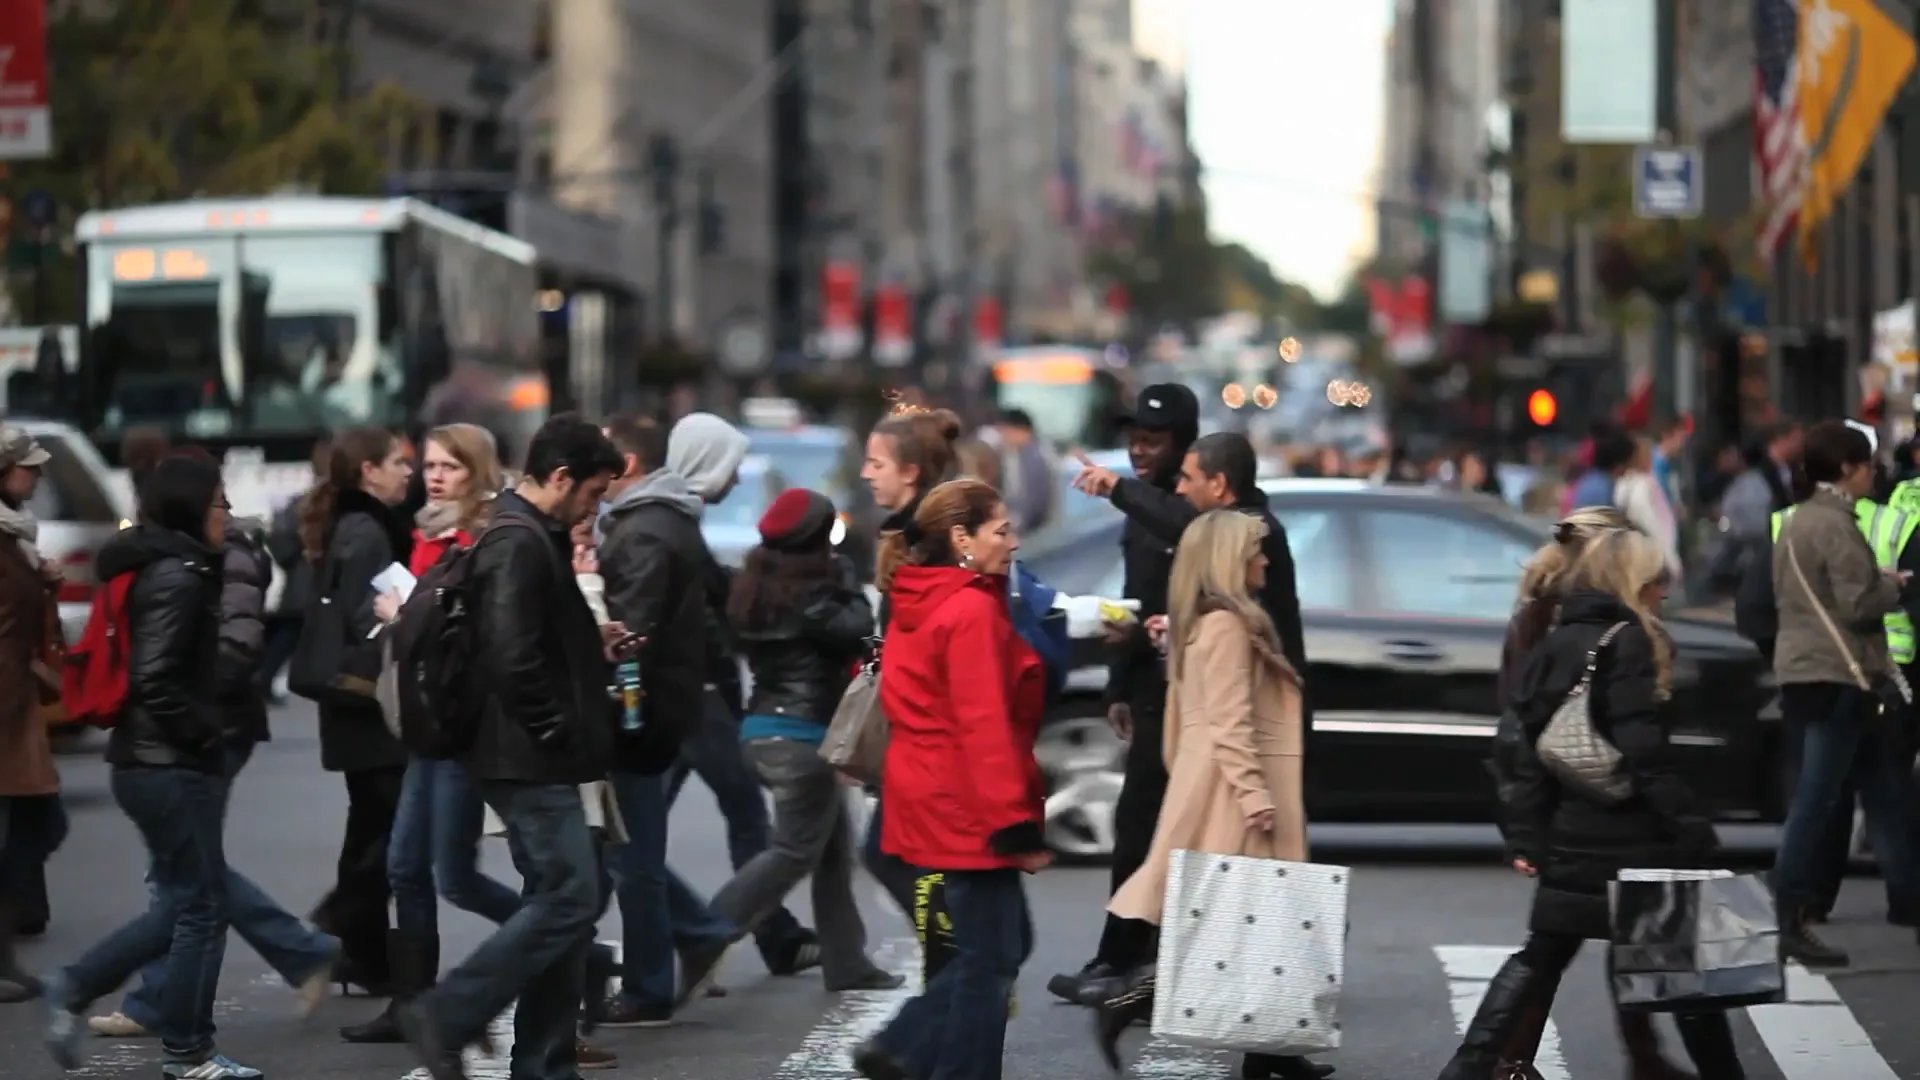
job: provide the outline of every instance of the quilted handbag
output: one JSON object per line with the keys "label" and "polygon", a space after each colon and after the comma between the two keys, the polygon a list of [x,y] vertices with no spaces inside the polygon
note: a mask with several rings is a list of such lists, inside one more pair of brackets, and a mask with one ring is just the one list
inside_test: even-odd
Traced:
{"label": "quilted handbag", "polygon": [[888,741],[888,725],[881,708],[879,686],[880,659],[877,652],[863,664],[843,695],[828,726],[819,750],[821,757],[842,773],[862,783],[872,785],[879,783]]}
{"label": "quilted handbag", "polygon": [[1561,782],[1605,802],[1620,802],[1632,794],[1632,780],[1617,771],[1623,755],[1595,728],[1591,711],[1592,683],[1600,654],[1628,624],[1620,621],[1608,629],[1590,651],[1582,678],[1557,708],[1534,745],[1536,754],[1543,766]]}
{"label": "quilted handbag", "polygon": [[1156,968],[1152,1030],[1155,1035],[1183,1045],[1248,1053],[1302,1055],[1337,1049],[1341,1041],[1338,1008],[1343,986],[1349,871],[1346,867],[1177,850],[1171,854]]}

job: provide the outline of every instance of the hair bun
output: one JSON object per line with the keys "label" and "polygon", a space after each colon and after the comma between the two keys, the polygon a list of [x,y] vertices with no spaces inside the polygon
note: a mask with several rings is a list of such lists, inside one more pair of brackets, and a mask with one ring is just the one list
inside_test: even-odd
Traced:
{"label": "hair bun", "polygon": [[933,410],[928,414],[942,437],[949,442],[955,442],[961,437],[963,425],[958,415],[950,409],[940,408]]}

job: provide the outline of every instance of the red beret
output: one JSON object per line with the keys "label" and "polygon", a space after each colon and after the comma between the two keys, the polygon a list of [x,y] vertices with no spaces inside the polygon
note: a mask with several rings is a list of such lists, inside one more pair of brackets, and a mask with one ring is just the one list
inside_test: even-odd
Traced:
{"label": "red beret", "polygon": [[798,544],[811,539],[830,527],[836,512],[832,501],[824,495],[807,489],[790,488],[780,493],[770,504],[760,520],[758,528],[764,542],[770,545]]}

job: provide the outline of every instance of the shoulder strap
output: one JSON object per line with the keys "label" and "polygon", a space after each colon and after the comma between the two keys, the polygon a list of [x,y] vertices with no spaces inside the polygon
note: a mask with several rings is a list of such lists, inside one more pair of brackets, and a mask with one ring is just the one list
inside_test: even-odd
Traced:
{"label": "shoulder strap", "polygon": [[1620,621],[1609,627],[1588,652],[1586,664],[1579,682],[1575,689],[1577,693],[1589,688],[1596,672],[1599,656],[1628,625],[1626,621]]}
{"label": "shoulder strap", "polygon": [[1870,691],[1872,686],[1845,639],[1810,584],[1797,555],[1797,547],[1789,540],[1786,545],[1791,568],[1800,586],[1833,642],[1839,650],[1853,679],[1861,689]]}

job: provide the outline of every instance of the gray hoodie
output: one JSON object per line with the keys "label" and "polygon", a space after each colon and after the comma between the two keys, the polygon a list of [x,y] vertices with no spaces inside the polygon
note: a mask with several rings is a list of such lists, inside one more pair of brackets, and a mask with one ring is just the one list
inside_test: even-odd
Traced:
{"label": "gray hoodie", "polygon": [[703,499],[714,500],[734,478],[748,450],[749,439],[722,418],[710,413],[696,412],[685,416],[674,425],[669,434],[665,471],[681,476],[690,490]]}

